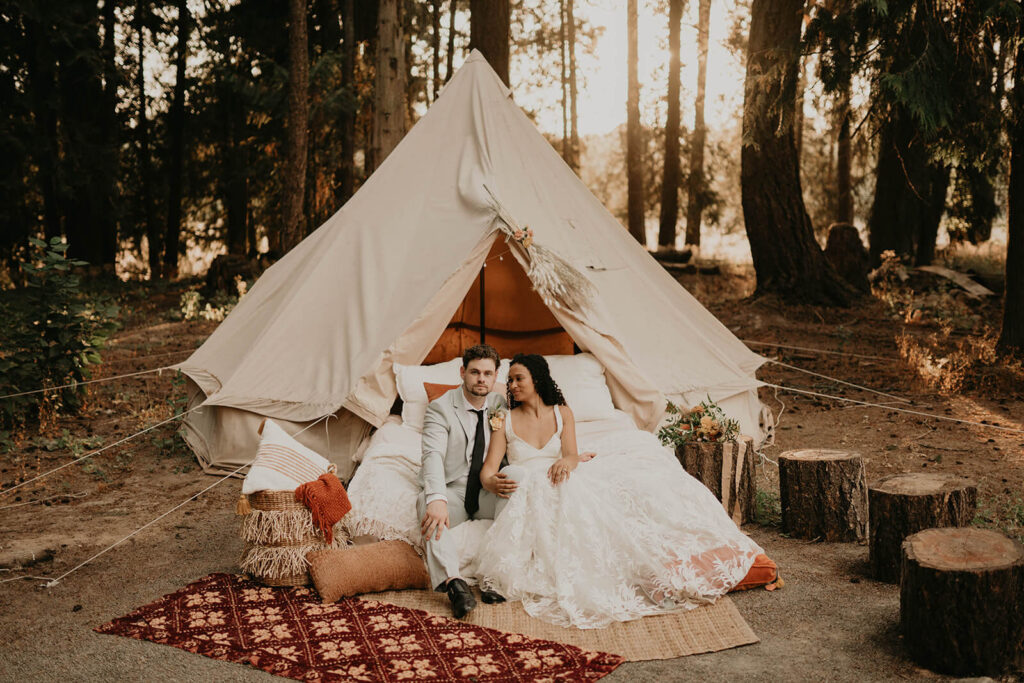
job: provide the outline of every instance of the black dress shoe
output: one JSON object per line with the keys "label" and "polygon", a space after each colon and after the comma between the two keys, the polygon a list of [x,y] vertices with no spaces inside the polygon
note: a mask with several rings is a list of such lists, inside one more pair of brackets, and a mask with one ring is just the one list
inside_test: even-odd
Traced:
{"label": "black dress shoe", "polygon": [[497,604],[505,602],[506,598],[496,591],[488,590],[481,590],[481,598],[484,603],[489,604]]}
{"label": "black dress shoe", "polygon": [[476,607],[476,601],[467,583],[461,579],[452,579],[447,584],[446,591],[452,607],[453,616],[457,619],[465,617],[470,611]]}

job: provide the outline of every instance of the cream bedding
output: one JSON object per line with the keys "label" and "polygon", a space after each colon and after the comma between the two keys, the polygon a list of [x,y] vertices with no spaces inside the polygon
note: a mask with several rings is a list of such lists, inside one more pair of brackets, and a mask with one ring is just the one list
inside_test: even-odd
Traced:
{"label": "cream bedding", "polygon": [[[372,434],[347,491],[353,507],[343,521],[351,536],[372,536],[382,540],[404,540],[422,552],[420,525],[416,512],[416,500],[420,492],[419,471],[422,456],[420,431],[403,424],[401,418],[391,415],[380,428]],[[617,409],[612,418],[576,423],[579,452],[588,452],[588,444],[618,432],[639,431],[631,416]],[[477,520],[451,529],[459,541],[464,576],[473,576],[472,564],[479,541],[490,524],[490,520]]]}

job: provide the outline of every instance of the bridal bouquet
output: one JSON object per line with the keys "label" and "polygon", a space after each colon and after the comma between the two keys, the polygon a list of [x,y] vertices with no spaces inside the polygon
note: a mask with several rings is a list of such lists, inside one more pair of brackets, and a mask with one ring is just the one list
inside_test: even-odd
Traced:
{"label": "bridal bouquet", "polygon": [[727,417],[718,405],[709,398],[690,410],[683,410],[669,401],[666,410],[670,420],[658,430],[658,437],[665,446],[676,447],[691,442],[723,442],[735,440],[739,433],[738,422]]}

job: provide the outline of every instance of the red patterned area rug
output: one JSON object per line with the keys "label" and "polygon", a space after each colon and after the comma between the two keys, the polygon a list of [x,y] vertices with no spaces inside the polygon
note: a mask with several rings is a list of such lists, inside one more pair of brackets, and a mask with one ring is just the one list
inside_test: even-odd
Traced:
{"label": "red patterned area rug", "polygon": [[413,680],[540,681],[601,679],[623,662],[622,656],[583,650],[573,646],[485,628],[419,610],[369,600],[351,599],[323,605],[315,591],[304,588],[269,588],[237,575],[213,574],[100,627],[96,631],[160,643],[221,660],[249,664],[278,676],[311,681],[404,681]]}

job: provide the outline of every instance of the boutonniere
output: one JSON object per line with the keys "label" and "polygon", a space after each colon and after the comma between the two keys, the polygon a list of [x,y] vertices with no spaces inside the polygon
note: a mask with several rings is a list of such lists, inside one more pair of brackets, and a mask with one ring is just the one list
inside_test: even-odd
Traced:
{"label": "boutonniere", "polygon": [[488,421],[492,431],[497,431],[502,429],[504,425],[506,413],[505,409],[501,407],[491,409],[488,413]]}

